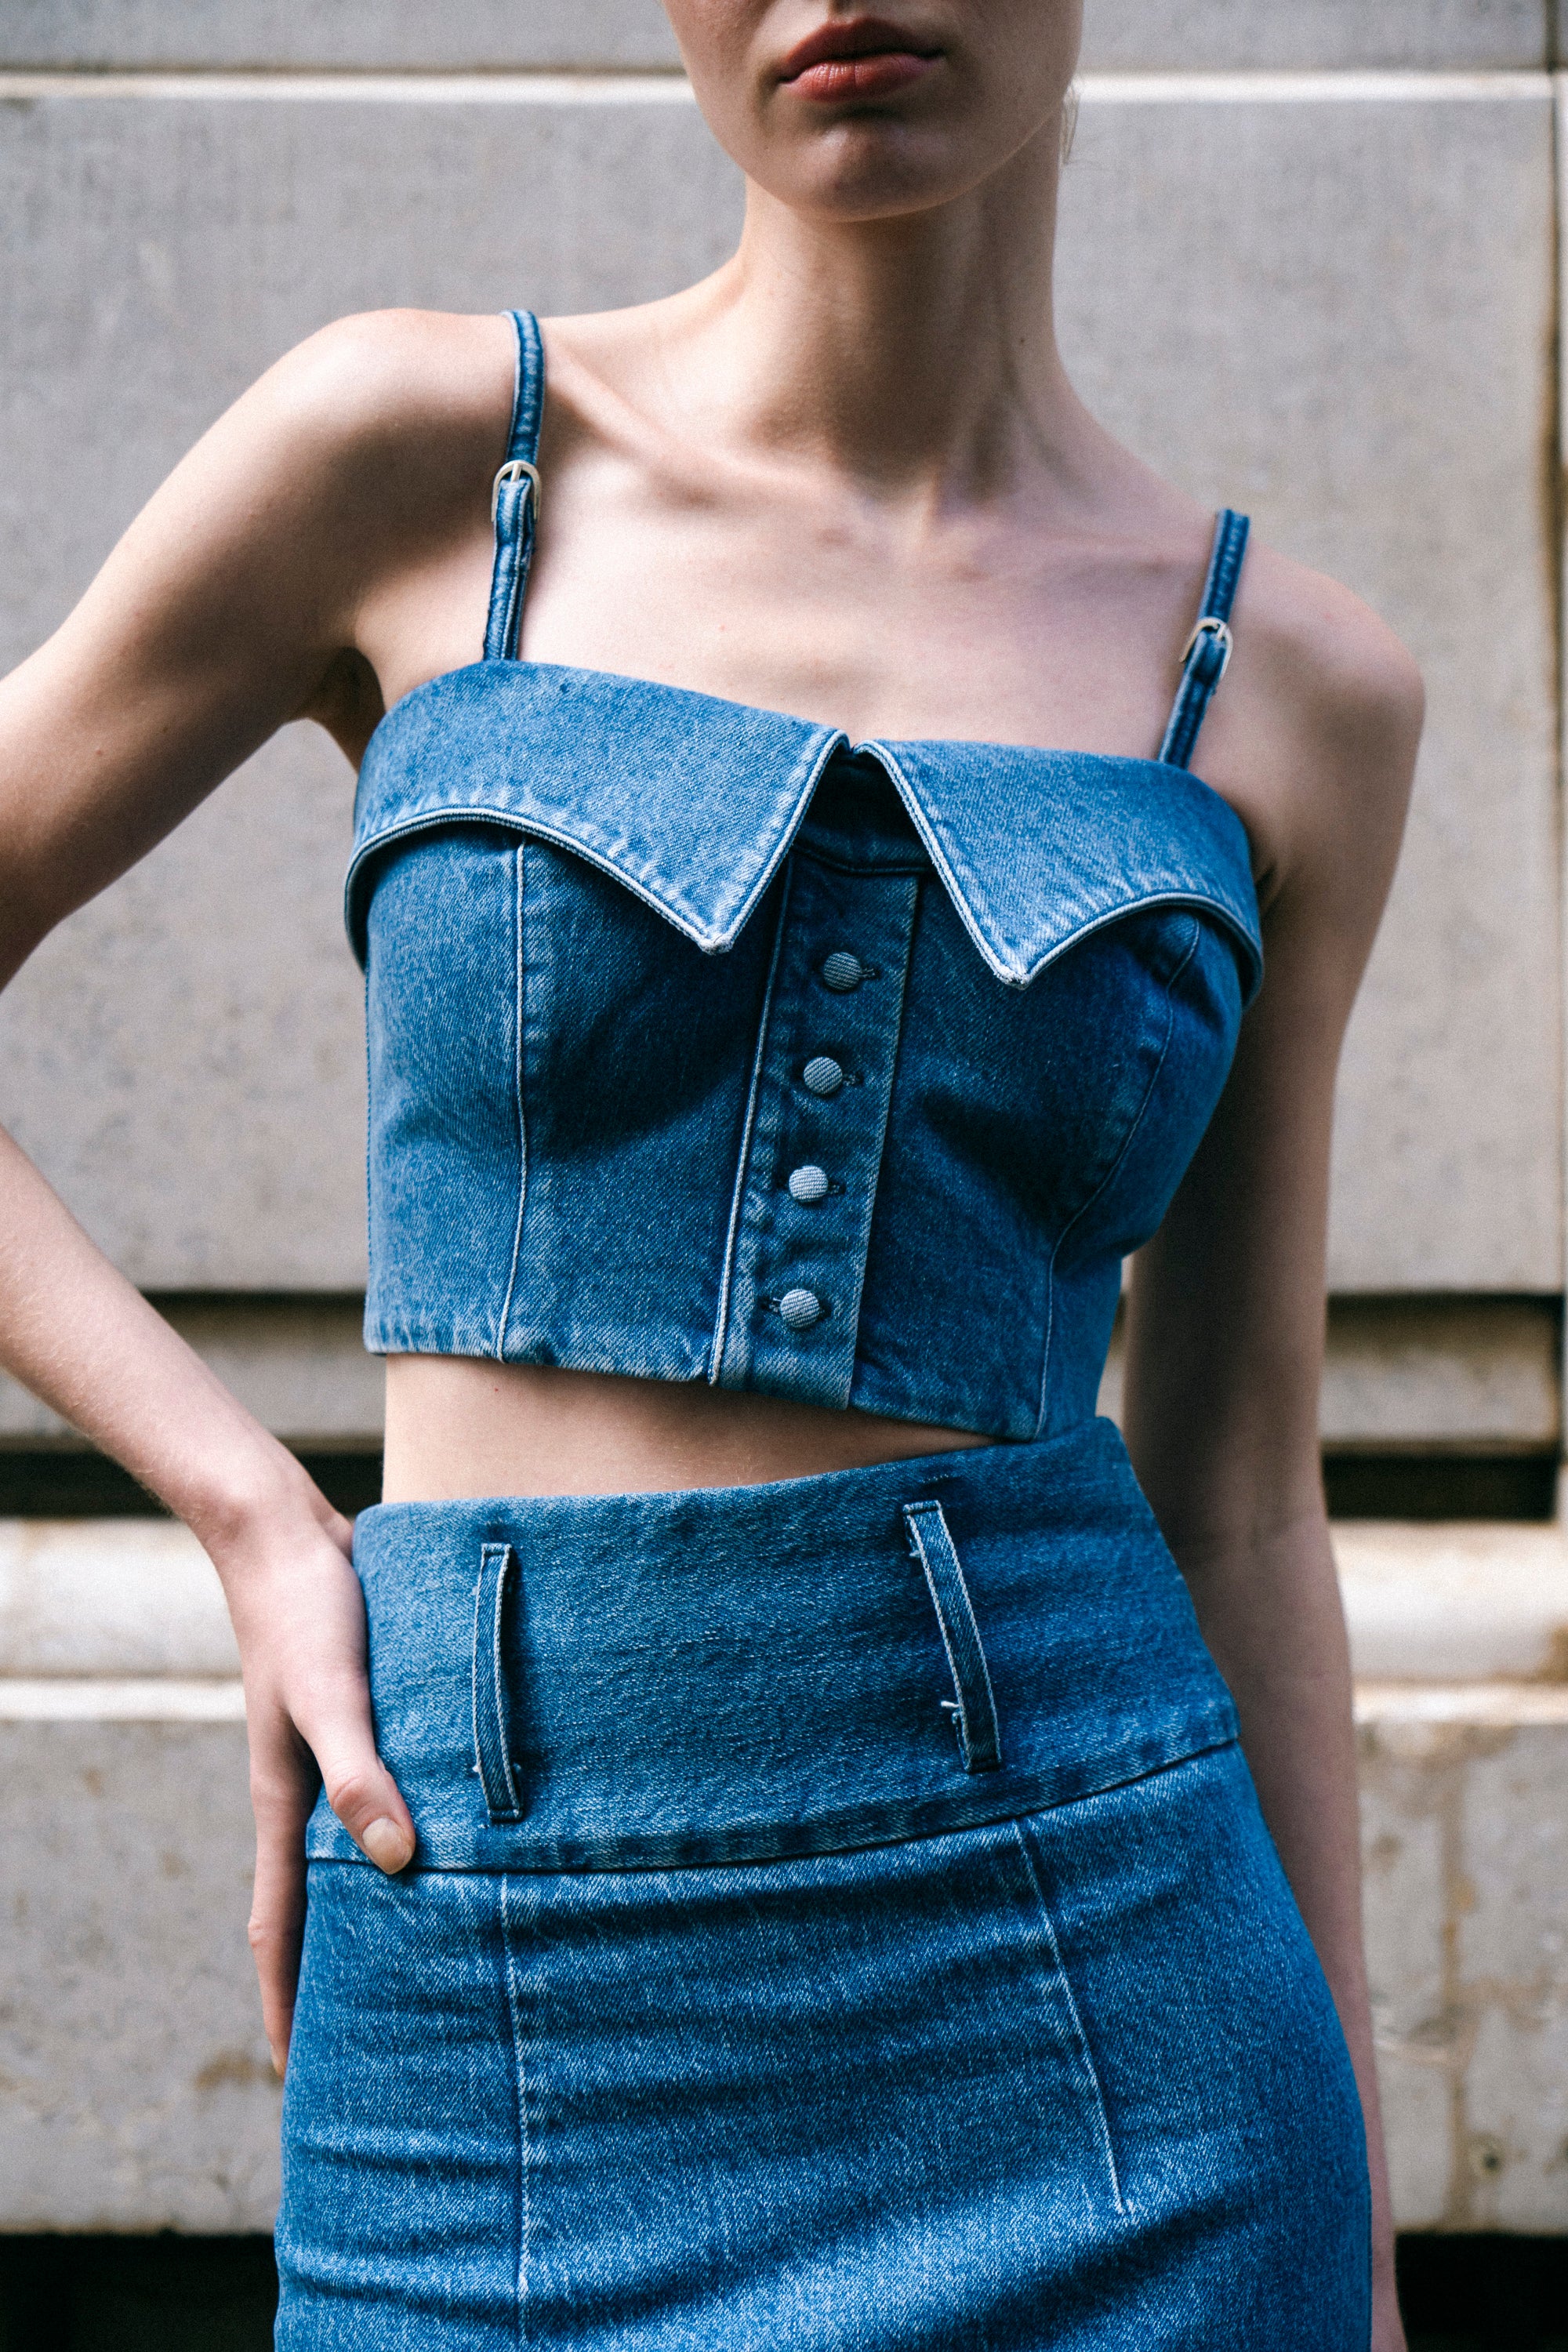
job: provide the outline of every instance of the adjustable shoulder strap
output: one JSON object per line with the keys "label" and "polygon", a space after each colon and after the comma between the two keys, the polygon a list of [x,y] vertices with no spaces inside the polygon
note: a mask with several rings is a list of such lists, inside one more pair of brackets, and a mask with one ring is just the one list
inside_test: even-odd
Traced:
{"label": "adjustable shoulder strap", "polygon": [[1207,707],[1226,670],[1232,651],[1232,638],[1228,622],[1248,538],[1249,519],[1226,508],[1218,514],[1210,562],[1198,618],[1184,653],[1181,680],[1158,760],[1184,769],[1188,766]]}
{"label": "adjustable shoulder strap", "polygon": [[518,346],[512,417],[506,460],[496,476],[491,499],[496,541],[491,593],[484,645],[485,660],[513,659],[540,508],[540,477],[535,464],[543,398],[542,347],[537,320],[530,311],[512,311]]}

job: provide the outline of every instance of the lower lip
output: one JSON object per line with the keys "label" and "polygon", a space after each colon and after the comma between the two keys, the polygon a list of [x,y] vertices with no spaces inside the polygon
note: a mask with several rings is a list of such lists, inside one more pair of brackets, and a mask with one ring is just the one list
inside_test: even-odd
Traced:
{"label": "lower lip", "polygon": [[803,70],[784,86],[814,103],[852,103],[887,97],[912,86],[931,70],[938,59],[910,52],[891,51],[825,61]]}

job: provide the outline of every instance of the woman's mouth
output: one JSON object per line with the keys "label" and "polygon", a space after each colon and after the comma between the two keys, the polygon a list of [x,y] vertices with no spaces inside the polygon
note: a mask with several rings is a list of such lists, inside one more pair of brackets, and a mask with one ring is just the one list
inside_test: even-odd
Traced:
{"label": "woman's mouth", "polygon": [[821,28],[796,46],[784,59],[778,79],[797,95],[816,104],[854,103],[890,96],[921,79],[940,59],[941,51],[916,47],[903,29],[883,20],[865,17]]}

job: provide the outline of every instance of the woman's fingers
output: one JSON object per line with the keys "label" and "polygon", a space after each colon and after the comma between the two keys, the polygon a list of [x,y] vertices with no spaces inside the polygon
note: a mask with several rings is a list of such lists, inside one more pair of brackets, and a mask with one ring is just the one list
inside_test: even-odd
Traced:
{"label": "woman's fingers", "polygon": [[336,1714],[328,1721],[312,1725],[307,1731],[331,1810],[370,1860],[386,1874],[396,1874],[412,1859],[416,1840],[412,1820],[392,1777],[376,1752],[367,1696],[353,1715]]}
{"label": "woman's fingers", "polygon": [[252,1773],[252,1800],[257,1829],[257,1853],[248,1937],[259,1980],[264,2026],[274,2066],[280,2077],[285,2071],[296,1996],[305,1916],[305,1875],[304,1829],[315,1796],[310,1778],[297,1760],[280,1776],[269,1775],[259,1759]]}
{"label": "woman's fingers", "polygon": [[305,1832],[319,1787],[324,1787],[333,1811],[370,1860],[391,1875],[412,1859],[416,1842],[413,1823],[394,1780],[376,1753],[367,1691],[360,1681],[356,1689],[304,1714],[310,1717],[296,1727],[280,1709],[269,1709],[265,1722],[252,1721],[252,1800],[257,1827],[257,1856],[249,1938],[260,1982],[264,2023],[275,2067],[282,2074],[290,2036],[304,1928],[306,1900]]}

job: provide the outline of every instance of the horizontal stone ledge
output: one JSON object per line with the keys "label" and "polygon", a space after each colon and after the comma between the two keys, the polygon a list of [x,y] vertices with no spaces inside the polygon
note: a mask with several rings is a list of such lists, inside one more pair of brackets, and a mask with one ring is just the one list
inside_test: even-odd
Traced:
{"label": "horizontal stone ledge", "polygon": [[[1339,1297],[1331,1300],[1321,1428],[1326,1447],[1375,1452],[1414,1449],[1466,1453],[1555,1451],[1560,1436],[1560,1306],[1552,1297]],[[363,1301],[355,1295],[281,1297],[164,1293],[153,1301],[207,1364],[266,1426],[300,1452],[380,1448],[383,1415],[383,1366],[363,1349]],[[0,1373],[0,1447],[81,1444],[63,1421]],[[1121,1332],[1117,1332],[1100,1409],[1117,1419],[1121,1403]]]}
{"label": "horizontal stone ledge", "polygon": [[223,1723],[245,1720],[244,1687],[237,1678],[209,1681],[167,1677],[117,1679],[107,1677],[0,1677],[0,1722],[116,1722]]}
{"label": "horizontal stone ledge", "polygon": [[[679,56],[671,28],[655,0],[470,0],[463,9],[436,9],[422,0],[361,0],[357,6],[309,7],[298,0],[7,0],[0,15],[0,60],[12,66],[93,70],[117,67],[183,67],[459,69],[597,68],[670,63]],[[1189,69],[1206,63],[1218,67],[1507,68],[1541,65],[1547,56],[1552,0],[1094,0],[1086,11],[1084,60],[1089,68]]]}
{"label": "horizontal stone ledge", "polygon": [[[1568,1727],[1568,1685],[1500,1681],[1436,1684],[1358,1680],[1353,1696],[1356,1725],[1381,1737],[1407,1729],[1418,1735],[1426,1730],[1475,1730],[1482,1733],[1530,1728]],[[1426,1743],[1418,1738],[1414,1750],[1407,1748],[1401,1752],[1426,1754]]]}
{"label": "horizontal stone ledge", "polygon": [[[654,68],[641,70],[363,71],[318,72],[204,70],[91,71],[0,71],[0,103],[66,99],[79,101],[182,100],[212,103],[246,102],[595,106],[695,103],[690,85],[679,69]],[[1076,85],[1082,105],[1300,105],[1551,101],[1554,77],[1546,70],[1300,70],[1090,72]]]}
{"label": "horizontal stone ledge", "polygon": [[[65,1712],[159,1716],[158,1689],[182,1694],[168,1702],[174,1715],[222,1719],[238,1702],[217,1696],[237,1673],[237,1654],[217,1577],[193,1536],[169,1520],[0,1521],[0,1676],[10,1677],[0,1714],[48,1714],[54,1690]],[[1482,1704],[1465,1694],[1491,1691],[1487,1708],[1536,1708],[1518,1721],[1568,1722],[1568,1535],[1559,1525],[1419,1525],[1368,1522],[1336,1526],[1334,1538],[1355,1671],[1372,1695],[1363,1704],[1388,1710],[1401,1687],[1449,1686],[1454,1707]]]}
{"label": "horizontal stone ledge", "polygon": [[1361,1523],[1337,1523],[1332,1535],[1356,1672],[1364,1683],[1382,1690],[1410,1684],[1552,1687],[1568,1704],[1568,1536],[1560,1525]]}

